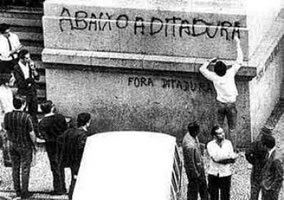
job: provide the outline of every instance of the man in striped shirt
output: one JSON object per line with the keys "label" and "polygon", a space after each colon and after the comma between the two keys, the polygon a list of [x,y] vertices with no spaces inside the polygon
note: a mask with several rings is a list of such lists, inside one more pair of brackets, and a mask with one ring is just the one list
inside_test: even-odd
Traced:
{"label": "man in striped shirt", "polygon": [[[17,196],[16,199],[31,197],[31,193],[28,191],[30,168],[32,160],[33,151],[35,148],[35,143],[36,139],[33,126],[32,119],[30,115],[23,111],[26,105],[25,99],[21,97],[15,97],[13,100],[13,104],[15,109],[11,112],[6,113],[4,119],[4,127],[7,131],[7,136],[10,144],[9,151],[11,156],[12,164],[12,175],[14,184],[14,188]],[[22,165],[22,173],[19,172]],[[21,173],[21,179],[19,178]],[[22,180],[22,185],[20,181],[20,180]]]}

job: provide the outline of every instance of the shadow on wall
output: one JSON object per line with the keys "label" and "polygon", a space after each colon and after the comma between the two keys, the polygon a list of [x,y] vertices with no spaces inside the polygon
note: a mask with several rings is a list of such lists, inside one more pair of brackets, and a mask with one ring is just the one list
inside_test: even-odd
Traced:
{"label": "shadow on wall", "polygon": [[94,107],[91,113],[93,114],[94,118],[90,127],[92,132],[95,133],[111,131],[125,131],[129,130],[136,131],[144,131],[159,132],[171,135],[177,137],[177,144],[181,143],[184,135],[187,131],[187,127],[188,123],[194,120],[198,120],[201,126],[200,141],[204,143],[208,142],[211,138],[207,127],[212,127],[214,124],[214,116],[214,112],[210,111],[191,110],[183,109],[176,107],[171,108],[163,106],[159,104],[153,103],[147,107],[142,105],[130,107],[130,106],[125,104],[119,105],[112,104],[110,105],[102,105]]}

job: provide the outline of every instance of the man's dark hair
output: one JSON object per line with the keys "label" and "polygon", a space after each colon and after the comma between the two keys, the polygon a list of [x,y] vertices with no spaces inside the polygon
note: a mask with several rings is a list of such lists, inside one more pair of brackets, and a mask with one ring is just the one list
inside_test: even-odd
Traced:
{"label": "man's dark hair", "polygon": [[262,138],[261,138],[263,145],[264,145],[268,148],[271,149],[275,146],[276,142],[274,137],[270,134],[263,134]]}
{"label": "man's dark hair", "polygon": [[189,123],[187,127],[189,133],[197,133],[198,132],[200,127],[197,122],[198,121],[194,121],[190,123]]}
{"label": "man's dark hair", "polygon": [[212,127],[214,128],[211,129],[211,136],[216,136],[216,130],[217,130],[222,127],[218,126],[220,125],[216,125]]}
{"label": "man's dark hair", "polygon": [[88,123],[91,118],[91,115],[88,113],[80,113],[77,118],[77,126],[79,127],[83,126],[87,124],[87,121]]}
{"label": "man's dark hair", "polygon": [[4,23],[0,25],[0,33],[3,34],[4,34],[6,30],[10,29],[10,25],[5,23]]}
{"label": "man's dark hair", "polygon": [[225,75],[227,70],[227,66],[221,61],[220,60],[216,62],[214,66],[214,72],[219,76],[223,76]]}
{"label": "man's dark hair", "polygon": [[13,105],[15,109],[20,109],[24,104],[26,101],[26,99],[24,97],[20,96],[15,96],[13,99]]}
{"label": "man's dark hair", "polygon": [[18,54],[20,59],[24,59],[25,58],[25,54],[26,55],[30,52],[26,49],[21,49],[23,50],[20,50],[19,54]]}
{"label": "man's dark hair", "polygon": [[4,84],[9,83],[10,80],[12,76],[11,74],[2,73],[4,74],[0,74],[0,86]]}
{"label": "man's dark hair", "polygon": [[40,106],[41,109],[44,114],[50,113],[53,105],[53,102],[50,100],[46,100],[48,101],[43,102]]}
{"label": "man's dark hair", "polygon": [[264,126],[261,130],[261,133],[264,134],[271,134],[273,129],[273,128],[268,126]]}

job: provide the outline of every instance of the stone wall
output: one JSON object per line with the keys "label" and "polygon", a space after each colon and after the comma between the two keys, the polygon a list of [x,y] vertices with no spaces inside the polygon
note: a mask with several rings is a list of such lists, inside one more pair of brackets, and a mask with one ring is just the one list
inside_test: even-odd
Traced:
{"label": "stone wall", "polygon": [[260,64],[257,75],[250,83],[250,95],[251,123],[252,139],[255,139],[261,129],[270,115],[276,104],[279,100],[281,93],[283,93],[281,86],[283,83],[284,78],[283,59],[283,45],[280,44],[284,41],[282,40],[277,40],[277,38],[273,38],[276,39],[276,43],[272,44],[271,45],[267,52],[265,52],[266,57],[261,59],[264,63]]}
{"label": "stone wall", "polygon": [[45,48],[58,49],[65,49],[79,51],[90,51],[128,53],[134,53],[146,55],[173,56],[207,58],[218,56],[225,59],[235,59],[236,55],[232,40],[235,35],[240,37],[246,60],[248,59],[248,30],[246,24],[246,16],[241,12],[233,14],[225,13],[220,14],[218,13],[199,12],[181,7],[174,9],[172,7],[164,8],[155,7],[149,2],[142,7],[133,4],[129,1],[130,6],[123,7],[120,3],[128,1],[121,0],[110,5],[103,1],[93,1],[92,3],[81,0],[81,3],[71,3],[68,1],[56,1],[50,0],[45,2],[43,22]]}
{"label": "stone wall", "polygon": [[[61,112],[67,115],[74,117],[80,112],[90,112],[93,118],[92,125],[92,131],[97,132],[127,130],[138,130],[162,132],[179,137],[186,129],[186,125],[191,121],[195,119],[201,123],[201,141],[206,142],[210,137],[210,130],[215,123],[216,104],[214,86],[199,74],[187,73],[169,73],[153,71],[119,70],[101,68],[96,70],[82,66],[77,66],[79,70],[74,70],[74,66],[63,66],[55,68],[48,69],[46,76],[49,81],[47,89],[47,96],[55,102]],[[237,85],[240,93],[238,101],[238,109],[241,114],[238,123],[238,130],[249,130],[250,122],[248,99],[248,85],[247,81],[238,80]],[[249,131],[242,135],[242,141],[249,141]]]}
{"label": "stone wall", "polygon": [[[117,130],[138,130],[163,132],[179,137],[185,131],[186,125],[189,121],[196,119],[200,121],[202,128],[201,141],[206,142],[209,138],[209,131],[215,122],[216,105],[215,94],[211,83],[199,74],[199,66],[213,56],[221,58],[229,65],[233,63],[236,57],[236,50],[232,37],[239,36],[246,61],[236,77],[239,96],[237,101],[238,117],[237,129],[241,138],[241,143],[244,147],[251,139],[251,132],[255,133],[270,113],[280,93],[280,79],[278,58],[274,50],[277,34],[282,32],[282,25],[276,25],[270,29],[270,34],[264,37],[276,39],[272,41],[260,42],[276,16],[278,9],[273,9],[263,15],[253,15],[243,1],[231,0],[193,0],[189,1],[179,0],[143,0],[120,0],[116,1],[108,0],[103,1],[97,0],[46,0],[44,6],[43,28],[44,32],[44,50],[42,54],[42,58],[46,66],[47,97],[55,102],[63,113],[74,117],[80,112],[86,111],[91,112],[94,119],[92,126],[94,132]],[[268,88],[268,95],[264,97],[263,88]],[[258,75],[251,83],[248,81]],[[271,99],[263,101],[266,97]]]}

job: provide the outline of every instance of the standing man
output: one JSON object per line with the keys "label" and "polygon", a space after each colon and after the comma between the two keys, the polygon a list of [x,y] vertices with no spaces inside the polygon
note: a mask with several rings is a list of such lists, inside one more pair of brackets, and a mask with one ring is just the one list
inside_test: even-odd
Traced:
{"label": "standing man", "polygon": [[19,40],[18,36],[10,31],[10,26],[7,24],[4,23],[0,25],[0,69],[0,73],[6,73],[10,74],[15,64],[15,60],[16,60],[18,56],[17,55],[19,51],[22,47],[22,45]]}
{"label": "standing man", "polygon": [[39,125],[39,129],[40,135],[42,135],[46,142],[45,141],[45,146],[49,160],[51,169],[53,176],[53,185],[54,191],[52,191],[52,194],[56,195],[60,195],[66,193],[65,178],[64,173],[64,169],[63,167],[59,167],[59,163],[57,157],[57,140],[58,136],[62,135],[67,128],[67,124],[64,116],[60,114],[56,113],[56,108],[52,101],[48,100],[43,103],[40,106],[43,113],[45,114],[43,119],[40,121]]}
{"label": "standing man", "polygon": [[71,169],[71,182],[68,195],[70,200],[72,199],[72,197],[80,165],[87,137],[91,134],[87,131],[90,125],[91,119],[91,115],[88,113],[82,113],[78,115],[77,120],[77,127],[79,128],[70,128],[66,130],[63,134],[59,136],[57,141],[58,143],[58,154],[60,167],[70,167]]}
{"label": "standing man", "polygon": [[264,127],[254,142],[247,148],[245,152],[245,156],[247,160],[252,166],[252,170],[250,179],[251,183],[251,193],[250,200],[257,200],[259,199],[259,195],[261,188],[261,179],[262,181],[261,173],[262,169],[264,166],[267,160],[267,154],[268,152],[266,146],[264,146],[264,142],[265,134],[271,134],[271,130],[266,127]]}
{"label": "standing man", "polygon": [[198,136],[200,129],[200,128],[196,121],[193,122],[189,124],[188,125],[188,131],[185,135],[183,139],[182,145],[183,149],[184,161],[185,170],[187,175],[188,180],[187,195],[187,200],[197,200],[198,198],[198,193],[199,193],[201,200],[207,200],[208,198],[207,186],[203,161],[201,153],[200,144],[197,136]]}
{"label": "standing man", "polygon": [[32,117],[35,128],[36,134],[38,134],[38,127],[37,114],[38,106],[37,99],[36,80],[39,80],[40,76],[37,70],[33,61],[31,60],[29,51],[25,49],[22,49],[19,53],[19,61],[17,65],[15,65],[14,72],[15,80],[16,78],[15,83],[18,89],[17,93],[22,96],[26,96],[26,102],[27,104],[25,110],[28,110],[28,112]]}
{"label": "standing man", "polygon": [[225,139],[225,135],[223,129],[219,126],[213,126],[211,133],[214,139],[208,143],[207,148],[208,153],[210,157],[210,161],[208,173],[208,188],[211,200],[219,200],[219,192],[220,190],[222,200],[230,200],[230,193],[231,181],[232,171],[231,166],[235,161],[238,155],[234,153],[232,145],[229,140]]}
{"label": "standing man", "polygon": [[[32,120],[30,115],[23,111],[26,103],[24,98],[20,97],[16,97],[13,99],[13,103],[15,110],[11,112],[6,113],[4,119],[4,127],[6,130],[9,143],[10,143],[9,150],[12,162],[12,175],[14,184],[14,188],[16,192],[17,199],[22,198],[29,198],[32,194],[28,190],[29,182],[30,168],[32,160],[33,153],[33,149],[35,149],[36,140],[35,133],[34,133]],[[20,174],[21,174],[21,182],[20,179]],[[22,169],[21,173],[20,173],[20,169]]]}
{"label": "standing man", "polygon": [[[243,60],[243,53],[240,45],[240,41],[238,37],[235,37],[235,40],[237,48],[237,58],[235,62],[229,70],[226,65],[223,61],[214,58],[207,62],[202,65],[199,70],[208,80],[212,81],[217,94],[217,119],[220,126],[223,127],[225,117],[227,118],[229,130],[228,134],[228,138],[232,141],[234,147],[236,150],[237,140],[237,135],[235,131],[237,120],[236,97],[237,99],[238,92],[235,81],[235,76],[238,71],[241,67]],[[208,67],[212,64],[214,65],[214,72],[209,71]]]}
{"label": "standing man", "polygon": [[278,200],[280,190],[282,186],[283,176],[283,167],[281,164],[280,156],[276,154],[275,138],[271,135],[264,135],[263,137],[263,141],[264,147],[265,145],[268,150],[268,158],[266,163],[263,168],[261,173],[262,177],[261,188],[262,186],[262,200]]}

